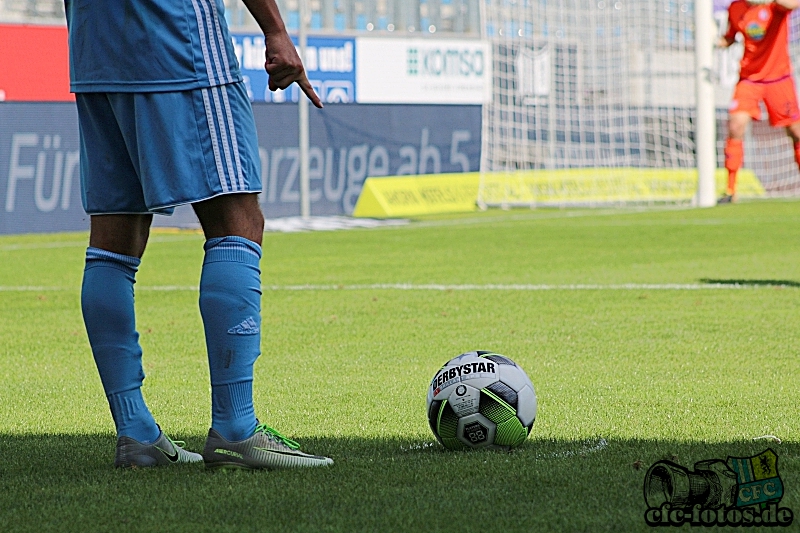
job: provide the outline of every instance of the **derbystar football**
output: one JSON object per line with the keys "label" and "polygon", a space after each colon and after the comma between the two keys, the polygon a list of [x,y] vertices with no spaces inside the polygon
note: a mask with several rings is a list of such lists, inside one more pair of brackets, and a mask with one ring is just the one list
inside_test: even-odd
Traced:
{"label": "derbystar football", "polygon": [[473,351],[462,354],[446,363],[436,374],[429,385],[427,397],[427,410],[430,427],[440,443],[449,449],[486,448],[510,449],[523,443],[530,431],[537,413],[537,400],[532,382],[523,370],[510,358],[489,351]]}

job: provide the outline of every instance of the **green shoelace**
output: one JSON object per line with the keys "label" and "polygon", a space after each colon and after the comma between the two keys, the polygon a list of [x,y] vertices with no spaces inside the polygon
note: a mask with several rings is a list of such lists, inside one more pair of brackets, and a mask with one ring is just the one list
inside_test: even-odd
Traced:
{"label": "green shoelace", "polygon": [[299,449],[300,447],[299,443],[283,435],[278,431],[271,427],[266,424],[259,424],[255,429],[254,433],[262,432],[267,434],[272,438],[282,443],[288,447],[295,450]]}

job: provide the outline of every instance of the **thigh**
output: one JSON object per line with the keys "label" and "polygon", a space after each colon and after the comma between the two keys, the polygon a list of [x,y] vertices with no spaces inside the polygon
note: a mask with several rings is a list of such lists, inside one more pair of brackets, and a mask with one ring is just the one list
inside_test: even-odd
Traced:
{"label": "thigh", "polygon": [[[148,212],[138,174],[135,138],[133,144],[120,123],[111,95],[104,93],[77,93],[76,100],[79,120],[80,142],[80,166],[82,201],[85,210],[89,215],[116,213],[136,214]],[[122,95],[122,99],[117,97],[116,108],[133,107],[132,95]]]}
{"label": "thigh", "polygon": [[781,80],[768,84],[765,90],[764,99],[769,116],[770,124],[774,127],[781,127],[788,126],[800,120],[800,112],[797,99],[795,85],[791,75]]}
{"label": "thigh", "polygon": [[243,85],[239,83],[189,91],[137,94],[136,119],[139,167],[146,204],[151,211],[188,203],[194,203],[225,194],[261,191],[260,160],[252,110]]}
{"label": "thigh", "polygon": [[742,80],[736,86],[733,97],[729,106],[729,113],[732,115],[736,113],[748,113],[754,120],[759,120],[761,116],[760,109],[760,102],[762,98],[763,89],[762,84],[755,83]]}

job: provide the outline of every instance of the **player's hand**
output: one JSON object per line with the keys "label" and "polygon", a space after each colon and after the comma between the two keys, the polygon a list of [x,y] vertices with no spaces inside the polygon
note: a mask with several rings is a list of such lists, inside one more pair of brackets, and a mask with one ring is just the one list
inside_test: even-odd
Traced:
{"label": "player's hand", "polygon": [[268,85],[271,91],[288,88],[293,83],[297,83],[303,92],[317,108],[322,108],[323,104],[311,85],[305,72],[304,67],[295,47],[287,33],[283,31],[266,36],[266,57],[265,68],[269,78]]}

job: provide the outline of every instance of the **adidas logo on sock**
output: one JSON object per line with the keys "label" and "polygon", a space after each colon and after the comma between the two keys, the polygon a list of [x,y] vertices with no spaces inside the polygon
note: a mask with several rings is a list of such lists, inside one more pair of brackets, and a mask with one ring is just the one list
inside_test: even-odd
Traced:
{"label": "adidas logo on sock", "polygon": [[246,319],[236,326],[231,328],[227,331],[229,334],[244,335],[253,335],[258,334],[260,330],[259,326],[253,318],[252,316]]}

